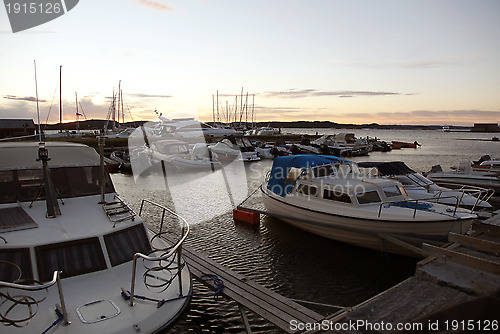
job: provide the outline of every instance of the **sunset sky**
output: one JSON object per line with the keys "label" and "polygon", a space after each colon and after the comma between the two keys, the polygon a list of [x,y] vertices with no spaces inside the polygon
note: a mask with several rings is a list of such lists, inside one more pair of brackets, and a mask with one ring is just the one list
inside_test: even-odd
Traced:
{"label": "sunset sky", "polygon": [[120,80],[126,106],[126,120],[153,120],[155,108],[167,118],[194,116],[204,121],[212,121],[212,96],[219,92],[220,110],[233,106],[237,94],[255,94],[254,112],[257,121],[327,120],[342,123],[471,125],[476,122],[500,123],[500,0],[341,0],[252,0],[81,0],[73,9],[57,19],[26,31],[12,33],[5,6],[0,9],[0,118],[32,118],[37,122],[35,97],[34,64],[36,59],[41,122],[57,122],[59,115],[59,68],[62,64],[62,89],[65,122],[75,120],[75,91],[88,119],[106,119],[110,105],[110,99]]}

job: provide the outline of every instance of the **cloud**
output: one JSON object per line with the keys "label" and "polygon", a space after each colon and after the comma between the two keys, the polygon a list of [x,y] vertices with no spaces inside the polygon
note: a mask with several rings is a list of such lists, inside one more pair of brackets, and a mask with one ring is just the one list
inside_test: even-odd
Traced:
{"label": "cloud", "polygon": [[164,11],[174,11],[174,9],[170,6],[163,3],[159,1],[149,0],[139,0],[138,3],[141,6],[147,7],[155,10]]}
{"label": "cloud", "polygon": [[[32,102],[36,102],[37,101],[36,97],[20,97],[12,95],[5,95],[3,98],[11,100],[24,101]],[[43,102],[47,102],[47,100],[39,99],[38,102],[43,103]]]}
{"label": "cloud", "polygon": [[298,90],[293,89],[286,91],[269,91],[262,94],[263,97],[270,98],[274,97],[281,98],[299,98],[315,96],[335,96],[343,98],[349,97],[364,96],[383,96],[400,95],[400,93],[394,92],[367,91],[318,91],[314,89],[308,89]]}

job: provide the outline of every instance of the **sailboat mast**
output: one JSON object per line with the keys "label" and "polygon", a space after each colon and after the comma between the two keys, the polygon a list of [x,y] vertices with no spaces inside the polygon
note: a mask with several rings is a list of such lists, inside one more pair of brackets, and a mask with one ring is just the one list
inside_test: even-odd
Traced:
{"label": "sailboat mast", "polygon": [[246,93],[245,110],[245,128],[248,128],[248,92]]}
{"label": "sailboat mast", "polygon": [[217,118],[218,122],[220,122],[219,107],[219,102],[218,89],[217,91],[217,97],[216,104],[217,108],[216,106],[217,110]]}
{"label": "sailboat mast", "polygon": [[36,60],[34,60],[35,81],[36,93],[36,99],[37,111],[38,123],[39,141],[42,142],[42,137],[40,119],[39,105],[38,94],[37,82],[36,67]]}
{"label": "sailboat mast", "polygon": [[212,117],[213,115],[212,120],[214,128],[216,126],[215,117],[215,98],[213,94],[212,95],[212,102],[213,106],[212,111]]}
{"label": "sailboat mast", "polygon": [[116,104],[116,93],[114,89],[113,88],[113,93],[112,110],[112,131],[114,134],[115,130],[115,122]]}
{"label": "sailboat mast", "polygon": [[254,109],[255,103],[254,105],[255,99],[255,94],[253,94],[252,97],[253,97],[252,102],[252,128],[255,126],[254,121],[255,123],[254,114]]}
{"label": "sailboat mast", "polygon": [[62,85],[62,65],[60,65],[60,132],[64,131],[63,130],[62,119]]}
{"label": "sailboat mast", "polygon": [[124,125],[125,121],[124,104],[123,99],[123,93],[121,89],[120,92],[120,98],[121,102],[122,118],[122,122]]}
{"label": "sailboat mast", "polygon": [[77,123],[76,130],[78,133],[79,127],[79,116],[78,105],[77,92],[75,92],[75,96],[76,110],[76,119]]}

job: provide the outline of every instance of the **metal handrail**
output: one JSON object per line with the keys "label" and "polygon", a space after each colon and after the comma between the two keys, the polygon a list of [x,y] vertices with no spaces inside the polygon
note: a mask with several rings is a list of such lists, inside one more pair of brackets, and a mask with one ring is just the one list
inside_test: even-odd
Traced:
{"label": "metal handrail", "polygon": [[162,261],[168,258],[177,253],[177,260],[178,266],[177,270],[178,270],[177,274],[179,282],[179,296],[183,296],[181,274],[182,268],[181,264],[182,246],[190,231],[189,223],[182,217],[168,208],[164,206],[146,199],[142,199],[139,215],[141,216],[144,205],[144,203],[148,203],[162,209],[162,218],[160,226],[160,230],[159,234],[161,235],[163,230],[163,225],[166,211],[172,214],[181,220],[183,224],[182,227],[182,233],[181,237],[177,242],[170,250],[169,252],[161,256],[156,257],[145,255],[141,253],[135,253],[133,257],[133,264],[131,286],[130,302],[129,305],[134,307],[135,278],[136,274],[137,260],[140,258],[150,261]]}
{"label": "metal handrail", "polygon": [[452,198],[456,199],[456,203],[454,206],[453,216],[451,217],[455,218],[456,212],[460,202],[459,198],[455,196],[446,196],[448,197],[435,198],[433,197],[422,199],[411,200],[409,199],[401,201],[387,201],[380,203],[379,208],[378,217],[380,218],[383,206],[389,204],[389,205],[393,203],[404,203],[415,202],[415,207],[413,210],[413,219],[415,219],[418,208],[419,201],[423,202],[436,201],[437,204],[440,198],[441,199]]}
{"label": "metal handrail", "polygon": [[67,314],[65,302],[63,294],[61,282],[60,275],[63,271],[54,271],[53,277],[52,281],[46,283],[41,285],[26,285],[7,282],[0,281],[0,286],[5,287],[23,290],[30,291],[38,291],[50,288],[57,283],[58,292],[61,305],[61,312],[63,316],[64,322],[66,325],[70,324]]}
{"label": "metal handrail", "polygon": [[[463,185],[459,188],[453,189],[450,188],[450,191],[457,190],[473,196],[475,196],[479,199],[474,207],[479,203],[485,201],[487,202],[495,193],[496,192],[492,189],[481,187],[469,185]],[[447,185],[456,186],[459,184],[447,182],[439,182],[439,185]]]}
{"label": "metal handrail", "polygon": [[107,215],[111,222],[113,222],[113,227],[115,227],[117,223],[119,223],[123,221],[131,219],[133,221],[137,215],[133,209],[127,204],[117,195],[115,193],[114,198],[114,199],[118,201],[121,204],[124,209],[128,210],[129,214],[130,215],[120,218],[116,219],[112,219],[108,213],[105,206],[109,205],[118,204],[117,202],[109,203],[104,203],[102,206]]}

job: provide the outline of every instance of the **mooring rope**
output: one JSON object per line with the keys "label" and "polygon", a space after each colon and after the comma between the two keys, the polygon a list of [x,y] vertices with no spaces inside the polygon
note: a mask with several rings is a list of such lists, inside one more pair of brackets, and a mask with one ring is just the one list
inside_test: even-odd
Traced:
{"label": "mooring rope", "polygon": [[[210,297],[215,296],[222,291],[223,287],[223,280],[214,274],[204,274],[199,278],[203,281],[207,281],[211,279],[216,287],[216,291],[209,293],[198,293],[185,295],[169,299],[157,299],[144,296],[136,295],[134,293],[134,298],[143,300],[152,301],[157,303],[157,307],[159,308],[168,302],[186,298],[191,297]],[[130,300],[130,291],[127,290],[126,293],[122,289],[121,296],[126,300]]]}

